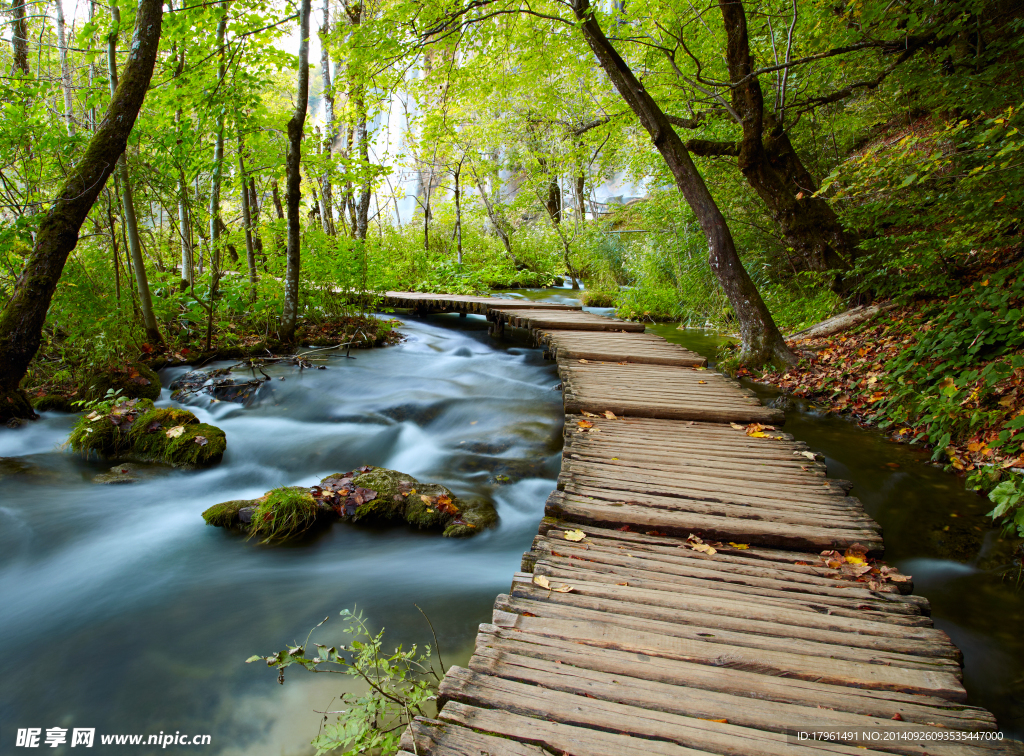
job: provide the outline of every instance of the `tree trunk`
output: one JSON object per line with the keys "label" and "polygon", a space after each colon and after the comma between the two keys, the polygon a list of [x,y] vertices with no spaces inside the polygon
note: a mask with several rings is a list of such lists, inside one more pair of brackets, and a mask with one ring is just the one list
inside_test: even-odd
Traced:
{"label": "tree trunk", "polygon": [[180,236],[181,262],[181,280],[186,288],[191,287],[194,280],[194,268],[187,194],[188,186],[182,171],[178,181],[178,204],[177,202]]}
{"label": "tree trunk", "polygon": [[781,334],[752,280],[744,269],[725,219],[696,168],[688,151],[663,112],[612,45],[595,19],[588,0],[574,0],[573,9],[580,22],[580,29],[609,79],[651,136],[652,142],[664,159],[684,197],[695,214],[708,240],[710,265],[727,296],[739,321],[742,343],[741,362],[753,365],[796,363],[796,357],[785,343]]}
{"label": "tree trunk", "polygon": [[20,73],[25,76],[29,76],[27,37],[28,33],[25,7],[25,0],[11,0],[10,10],[12,19],[11,26],[11,44],[13,63],[11,74],[15,75]]}
{"label": "tree trunk", "polygon": [[454,199],[456,219],[455,232],[457,247],[457,263],[461,267],[463,263],[462,230],[461,195],[460,179],[461,175],[462,161],[460,161],[453,172],[454,178]]}
{"label": "tree trunk", "polygon": [[259,196],[256,187],[254,176],[249,176],[248,183],[248,187],[250,211],[253,230],[253,239],[256,252],[266,268],[266,256],[261,235],[259,230],[261,209]]}
{"label": "tree trunk", "polygon": [[[331,82],[329,45],[330,31],[330,0],[322,0],[323,24],[320,30],[321,52],[321,68],[323,91],[325,126],[323,145],[329,167],[333,149],[335,130],[334,95]],[[329,170],[325,170],[321,180],[321,213],[325,231],[332,236],[337,235],[333,215],[333,197]]]}
{"label": "tree trunk", "polygon": [[550,217],[554,224],[560,224],[562,213],[562,200],[561,189],[557,177],[551,175],[548,185],[547,198],[544,203]]}
{"label": "tree trunk", "polygon": [[287,264],[284,288],[284,300],[281,329],[281,339],[289,342],[294,336],[298,311],[301,241],[300,215],[301,145],[307,108],[309,75],[309,25],[311,0],[300,0],[299,25],[300,38],[296,101],[295,110],[287,126],[288,142],[286,160],[287,184]]}
{"label": "tree trunk", "polygon": [[[220,242],[222,223],[220,211],[220,200],[223,175],[225,112],[223,107],[219,110],[216,127],[209,207],[210,291],[209,295],[206,346],[208,352],[212,347],[213,325],[219,281],[221,273],[221,247]],[[219,52],[218,81],[218,89],[223,83],[226,73],[226,54],[225,45],[228,9],[226,0],[222,0],[220,7],[222,14],[218,22],[216,33],[216,48]]]}
{"label": "tree trunk", "polygon": [[64,14],[61,0],[55,0],[57,29],[64,107],[64,115],[66,128],[69,135],[74,135],[72,85],[72,74],[69,62]]}
{"label": "tree trunk", "polygon": [[280,194],[279,183],[277,178],[271,179],[272,199],[277,217],[279,220],[283,220],[285,216]]}
{"label": "tree trunk", "polygon": [[[357,240],[365,240],[367,235],[370,202],[372,197],[372,182],[366,178],[360,188],[359,198],[355,208],[355,232]],[[369,141],[366,109],[363,97],[360,95],[356,102],[358,113],[358,118],[355,131],[355,137],[358,142],[359,158],[365,170],[369,165]],[[428,210],[429,208],[429,195],[428,197]],[[429,224],[429,219],[424,221]]]}
{"label": "tree trunk", "polygon": [[104,117],[81,159],[74,164],[39,227],[33,249],[9,299],[0,314],[0,420],[36,417],[32,407],[19,386],[40,344],[42,329],[53,294],[67,258],[76,245],[80,228],[114,168],[117,159],[123,152],[148,88],[157,54],[162,20],[162,0],[140,0],[135,34],[125,72]]}
{"label": "tree trunk", "polygon": [[247,264],[251,287],[251,299],[255,302],[257,294],[256,290],[258,279],[256,263],[256,253],[252,230],[252,215],[250,205],[247,176],[244,161],[242,135],[238,137],[238,156],[241,202],[247,257]]}
{"label": "tree trunk", "polygon": [[[832,208],[824,198],[813,196],[817,188],[815,182],[798,157],[782,124],[771,114],[765,114],[763,94],[758,77],[753,74],[754,67],[749,48],[746,13],[741,0],[720,0],[719,5],[727,33],[726,55],[732,88],[732,105],[742,118],[743,137],[739,145],[738,166],[750,185],[767,206],[787,245],[793,249],[809,270],[821,272],[831,270],[842,271],[850,268],[855,254],[856,239],[846,232]],[[833,290],[841,291],[845,288],[842,274],[838,272],[833,284]]]}
{"label": "tree trunk", "polygon": [[[126,235],[139,297],[139,304],[148,341],[155,346],[162,345],[163,340],[154,314],[139,234],[138,225],[125,152],[123,150],[117,159],[117,171],[120,182],[124,228]],[[109,82],[112,99],[116,94],[118,78],[116,55],[118,34],[114,31],[108,35],[108,58]],[[111,7],[112,22],[115,30],[121,21],[118,7],[114,3]]]}

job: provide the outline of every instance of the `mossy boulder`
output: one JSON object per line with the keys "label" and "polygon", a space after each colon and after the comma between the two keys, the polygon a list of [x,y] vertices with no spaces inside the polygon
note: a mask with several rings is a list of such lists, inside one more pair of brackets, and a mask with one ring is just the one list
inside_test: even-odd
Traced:
{"label": "mossy boulder", "polygon": [[420,529],[440,531],[446,537],[470,536],[496,524],[498,517],[493,505],[482,499],[462,501],[447,488],[438,484],[422,483],[409,475],[385,468],[363,467],[357,470],[326,476],[318,486],[274,489],[259,499],[230,501],[215,505],[202,514],[208,524],[242,531],[261,538],[263,542],[287,540],[299,536],[317,523],[338,517],[346,521],[384,524],[403,521]]}
{"label": "mossy boulder", "polygon": [[80,411],[74,404],[75,398],[61,394],[47,394],[32,399],[32,405],[35,410],[39,412],[43,412],[52,411],[70,413]]}
{"label": "mossy boulder", "polygon": [[[339,514],[357,521],[381,523],[402,520],[418,529],[441,530],[444,536],[454,537],[471,535],[497,523],[497,515],[493,505],[484,500],[462,501],[443,485],[421,482],[407,474],[385,468],[363,468],[359,471],[329,476],[322,481],[321,487],[325,492],[331,488],[342,488],[330,497],[332,501],[343,500],[340,505],[334,505]],[[373,497],[366,501],[366,492],[370,492]]]}
{"label": "mossy boulder", "polygon": [[68,442],[72,450],[87,454],[94,452],[104,457],[139,462],[152,462],[187,468],[206,467],[220,462],[226,449],[226,438],[222,429],[201,422],[190,411],[173,408],[157,408],[147,399],[116,402],[108,411],[96,410],[81,417],[72,431]]}
{"label": "mossy boulder", "polygon": [[122,397],[141,399],[155,400],[159,398],[161,390],[161,382],[159,376],[150,368],[142,363],[132,363],[122,366],[106,367],[95,372],[86,380],[82,393],[85,399],[103,399],[109,391],[120,391]]}

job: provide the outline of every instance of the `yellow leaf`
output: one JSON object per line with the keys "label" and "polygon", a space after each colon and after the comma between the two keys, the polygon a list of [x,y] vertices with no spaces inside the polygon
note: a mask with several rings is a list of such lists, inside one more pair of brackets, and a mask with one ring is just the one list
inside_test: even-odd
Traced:
{"label": "yellow leaf", "polygon": [[588,360],[584,359],[579,359],[579,362],[584,364],[588,364],[589,362]]}
{"label": "yellow leaf", "polygon": [[577,529],[575,530],[568,530],[564,532],[564,539],[567,540],[577,542],[582,541],[587,535],[581,530]]}
{"label": "yellow leaf", "polygon": [[582,409],[581,414],[582,414],[586,417],[593,417],[595,418],[600,416],[598,415]]}
{"label": "yellow leaf", "polygon": [[701,543],[693,543],[689,544],[692,549],[709,555],[713,555],[718,552],[716,549],[707,544]]}
{"label": "yellow leaf", "polygon": [[699,379],[698,384],[705,384],[708,382],[704,380],[700,380]]}
{"label": "yellow leaf", "polygon": [[845,561],[852,564],[866,564],[866,561],[864,557],[857,555],[849,555],[849,554],[845,556]]}
{"label": "yellow leaf", "polygon": [[582,420],[577,423],[579,427],[585,429],[592,428],[594,424],[587,420]]}
{"label": "yellow leaf", "polygon": [[734,548],[743,550],[749,548],[749,544],[739,544],[741,543],[728,542],[729,546]]}
{"label": "yellow leaf", "polygon": [[533,575],[533,583],[541,587],[546,589],[550,589],[550,584],[546,576],[540,575]]}
{"label": "yellow leaf", "polygon": [[611,411],[609,410],[604,411],[604,416],[608,419],[613,419],[611,420],[617,419],[616,415]]}
{"label": "yellow leaf", "polygon": [[184,426],[175,426],[166,431],[166,436],[169,438],[177,438],[181,436],[184,432]]}
{"label": "yellow leaf", "polygon": [[753,432],[750,432],[746,434],[751,437],[758,438],[768,437],[768,434],[761,431],[757,431]]}
{"label": "yellow leaf", "polygon": [[730,427],[737,430],[744,430],[745,426],[743,426],[734,422],[730,422]]}

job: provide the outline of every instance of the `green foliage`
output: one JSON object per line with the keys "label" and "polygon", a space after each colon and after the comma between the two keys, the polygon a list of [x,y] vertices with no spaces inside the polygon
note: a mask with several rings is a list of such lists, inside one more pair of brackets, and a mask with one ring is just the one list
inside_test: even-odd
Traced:
{"label": "green foliage", "polygon": [[251,656],[246,662],[262,660],[279,672],[279,682],[284,683],[284,669],[296,664],[311,672],[323,672],[347,675],[366,684],[366,692],[359,696],[347,693],[342,695],[337,720],[326,724],[312,742],[318,756],[331,752],[345,756],[360,756],[369,752],[387,756],[397,752],[401,733],[415,716],[429,716],[444,669],[434,670],[430,645],[420,651],[415,645],[407,650],[398,645],[390,654],[384,651],[384,630],[373,633],[362,613],[343,610],[340,615],[345,623],[342,632],[347,638],[345,644],[334,646],[315,644],[316,656],[307,656],[306,644],[291,646],[269,656]]}
{"label": "green foliage", "polygon": [[[951,440],[989,426],[1006,412],[998,403],[1005,383],[1014,371],[1024,369],[1024,331],[1020,327],[1024,296],[1024,280],[1021,265],[998,271],[959,294],[925,308],[912,320],[900,324],[895,334],[906,339],[907,344],[887,366],[886,388],[890,393],[883,406],[892,422],[923,426],[928,439],[935,447],[935,458],[942,456]],[[1013,454],[1020,450],[1020,440],[1014,435],[1024,427],[1024,418],[1010,420],[988,447]]]}
{"label": "green foliage", "polygon": [[1018,537],[1024,538],[1024,476],[1015,473],[1011,478],[1000,483],[988,493],[988,497],[996,506],[989,514],[994,520],[1003,519],[1008,530],[1012,530],[1015,526]]}

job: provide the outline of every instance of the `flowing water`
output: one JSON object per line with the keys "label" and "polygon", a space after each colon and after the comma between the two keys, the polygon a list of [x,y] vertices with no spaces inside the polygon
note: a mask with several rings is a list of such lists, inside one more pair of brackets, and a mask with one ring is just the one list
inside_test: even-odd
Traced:
{"label": "flowing water", "polygon": [[[555,367],[522,343],[489,339],[484,318],[443,315],[406,321],[401,329],[409,338],[398,346],[329,357],[326,370],[267,369],[274,380],[254,407],[194,400],[189,408],[227,433],[228,449],[222,465],[205,471],[145,470],[140,484],[105,486],[91,480],[110,466],[58,450],[75,418],[53,413],[19,430],[0,429],[0,642],[6,657],[0,694],[0,754],[13,750],[16,728],[95,727],[98,733],[183,733],[212,735],[207,753],[303,754],[331,698],[346,689],[343,677],[290,672],[283,688],[265,665],[243,663],[250,654],[274,652],[306,635],[324,617],[358,605],[375,627],[386,627],[388,644],[432,641],[429,629],[414,604],[423,608],[437,631],[445,663],[466,662],[478,623],[489,621],[494,595],[507,591],[523,551],[528,549],[561,462],[561,399]],[[452,488],[459,496],[488,496],[498,507],[500,526],[470,539],[455,540],[398,527],[383,529],[337,524],[311,541],[291,547],[264,547],[203,523],[201,511],[222,500],[256,497],[275,486],[316,483],[321,477],[363,464],[390,467]],[[345,642],[332,628],[337,618],[319,630],[313,640]],[[163,373],[164,386],[184,368]]]}
{"label": "flowing water", "polygon": [[[357,604],[393,643],[428,642],[430,634],[414,603],[430,615],[449,665],[467,660],[478,622],[488,621],[494,595],[505,590],[534,534],[560,463],[561,399],[555,367],[523,342],[489,340],[483,318],[443,315],[405,321],[406,343],[355,355],[356,361],[333,355],[324,371],[272,368],[273,387],[254,408],[195,400],[188,407],[228,433],[228,452],[221,466],[201,472],[150,470],[138,485],[99,486],[91,478],[109,467],[58,450],[75,418],[56,414],[16,431],[0,429],[0,642],[7,656],[0,700],[0,753],[9,752],[16,727],[94,727],[105,733],[211,733],[210,754],[304,754],[325,707],[348,686],[335,677],[290,673],[283,688],[265,665],[244,665],[244,658],[304,640],[310,628],[326,616]],[[786,430],[827,456],[830,475],[855,482],[854,493],[885,529],[887,559],[915,577],[917,592],[931,599],[935,621],[963,649],[970,702],[993,710],[1009,736],[1024,735],[1024,594],[1001,575],[1013,549],[983,516],[990,506],[954,477],[926,464],[927,453],[888,442],[883,435],[799,404],[787,410]],[[376,529],[337,524],[312,541],[292,547],[266,548],[203,524],[200,512],[225,499],[256,496],[277,485],[305,484],[364,463],[391,467],[453,488],[458,495],[492,497],[502,519],[497,529],[460,542],[398,528]],[[722,337],[660,324],[650,330],[713,358]],[[507,295],[573,303],[570,290],[517,291]],[[313,639],[337,641],[330,621]],[[767,401],[775,393],[755,386]],[[165,372],[165,385],[181,370]]]}

